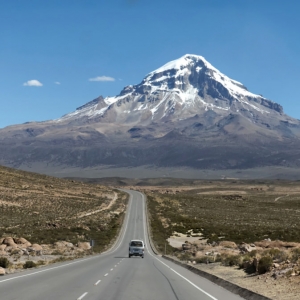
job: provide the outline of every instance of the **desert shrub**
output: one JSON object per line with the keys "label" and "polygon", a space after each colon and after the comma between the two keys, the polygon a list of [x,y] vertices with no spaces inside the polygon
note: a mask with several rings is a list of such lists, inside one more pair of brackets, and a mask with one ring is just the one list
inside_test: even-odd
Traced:
{"label": "desert shrub", "polygon": [[271,270],[272,264],[273,264],[273,260],[272,257],[268,256],[264,256],[259,260],[258,267],[258,272],[259,274],[263,274]]}
{"label": "desert shrub", "polygon": [[0,267],[5,268],[7,268],[8,267],[10,263],[8,259],[5,257],[0,257]]}
{"label": "desert shrub", "polygon": [[35,264],[38,266],[45,265],[45,261],[41,260],[40,260]]}
{"label": "desert shrub", "polygon": [[187,261],[191,259],[191,254],[187,252],[182,253],[179,258],[179,259],[183,261]]}
{"label": "desert shrub", "polygon": [[292,250],[291,255],[291,260],[293,263],[297,262],[300,257],[300,248],[296,248]]}
{"label": "desert shrub", "polygon": [[36,267],[36,264],[32,261],[26,261],[24,265],[23,266],[24,269]]}
{"label": "desert shrub", "polygon": [[56,250],[52,251],[51,255],[63,255],[64,254],[63,251],[62,251],[55,249]]}
{"label": "desert shrub", "polygon": [[249,256],[253,258],[257,256],[257,250],[252,250],[249,254]]}
{"label": "desert shrub", "polygon": [[226,266],[240,266],[242,262],[242,257],[239,255],[231,255],[224,257],[224,259],[222,260],[222,264]]}
{"label": "desert shrub", "polygon": [[288,256],[288,254],[284,251],[277,249],[273,249],[275,248],[268,250],[264,251],[263,255],[266,256],[270,256],[273,260],[277,260],[278,262],[282,262],[286,260],[287,260]]}
{"label": "desert shrub", "polygon": [[222,257],[219,253],[215,258],[215,262],[222,262]]}
{"label": "desert shrub", "polygon": [[203,256],[199,257],[195,259],[196,263],[200,263],[204,264],[207,263],[211,263],[215,262],[215,261],[214,257],[210,256]]}

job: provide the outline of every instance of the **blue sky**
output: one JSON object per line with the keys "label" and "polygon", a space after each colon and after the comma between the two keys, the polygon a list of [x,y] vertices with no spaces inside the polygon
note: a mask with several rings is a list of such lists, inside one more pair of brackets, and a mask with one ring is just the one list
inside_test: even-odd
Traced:
{"label": "blue sky", "polygon": [[[125,85],[140,83],[145,75],[169,61],[178,58],[187,53],[202,55],[213,65],[228,76],[243,83],[249,90],[281,104],[285,112],[293,117],[300,119],[300,102],[298,90],[300,81],[300,34],[299,1],[249,0],[187,0],[183,1],[173,0],[112,0],[108,1],[84,0],[66,0],[36,1],[13,0],[0,2],[0,100],[1,110],[0,127],[30,121],[39,121],[57,118],[71,111],[100,95],[107,96],[117,95]],[[101,81],[89,81],[94,77]]]}

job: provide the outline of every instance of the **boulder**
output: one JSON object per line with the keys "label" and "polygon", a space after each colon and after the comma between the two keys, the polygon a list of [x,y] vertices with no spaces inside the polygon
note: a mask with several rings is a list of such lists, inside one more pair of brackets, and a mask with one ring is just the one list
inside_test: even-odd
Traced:
{"label": "boulder", "polygon": [[2,250],[0,250],[0,256],[6,256],[7,254],[8,253]]}
{"label": "boulder", "polygon": [[248,253],[254,250],[256,250],[256,248],[255,244],[253,248],[251,245],[244,243],[240,245],[239,246],[239,250],[244,253]]}
{"label": "boulder", "polygon": [[6,250],[4,249],[8,246],[4,244],[1,245],[0,243],[0,251]]}
{"label": "boulder", "polygon": [[233,249],[237,248],[237,247],[236,243],[229,241],[221,241],[219,244],[219,246],[227,248],[231,248]]}
{"label": "boulder", "polygon": [[6,273],[4,268],[0,267],[0,275],[5,275],[5,273]]}
{"label": "boulder", "polygon": [[6,237],[3,241],[2,243],[7,245],[8,246],[16,246],[16,244],[13,239],[12,237]]}
{"label": "boulder", "polygon": [[30,253],[34,254],[38,256],[42,254],[42,252],[43,248],[41,246],[37,244],[33,244],[32,246],[27,248],[27,251]]}
{"label": "boulder", "polygon": [[60,242],[55,242],[54,245],[56,248],[66,248],[64,247],[71,248],[75,246],[72,244],[72,243],[64,241],[58,241]]}
{"label": "boulder", "polygon": [[65,248],[65,242],[63,241],[59,241],[54,243],[54,247],[57,248],[62,249],[60,248]]}
{"label": "boulder", "polygon": [[31,246],[32,245],[29,241],[24,238],[20,237],[22,238],[15,238],[14,240],[16,244],[21,245],[26,248]]}
{"label": "boulder", "polygon": [[91,249],[90,243],[88,242],[79,242],[78,244],[78,248],[83,250],[87,250]]}
{"label": "boulder", "polygon": [[15,249],[18,249],[17,245],[12,245],[14,246],[7,246],[5,249],[6,252],[10,252]]}
{"label": "boulder", "polygon": [[185,243],[183,244],[182,245],[182,250],[190,250],[191,248],[191,244]]}
{"label": "boulder", "polygon": [[0,238],[0,245],[3,243],[4,239],[5,238]]}

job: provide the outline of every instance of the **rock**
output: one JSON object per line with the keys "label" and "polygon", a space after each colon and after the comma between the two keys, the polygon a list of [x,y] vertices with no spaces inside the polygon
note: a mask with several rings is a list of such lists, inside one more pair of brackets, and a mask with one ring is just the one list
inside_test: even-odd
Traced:
{"label": "rock", "polygon": [[193,261],[192,264],[195,265],[196,265],[196,261]]}
{"label": "rock", "polygon": [[79,242],[78,244],[78,248],[83,250],[87,250],[91,249],[90,243],[88,242]]}
{"label": "rock", "polygon": [[59,241],[54,243],[54,247],[57,248],[62,249],[60,248],[65,248],[65,244],[64,241]]}
{"label": "rock", "polygon": [[187,243],[183,243],[185,244],[182,244],[182,250],[190,250],[191,249],[191,245]]}
{"label": "rock", "polygon": [[25,248],[31,247],[33,245],[29,242],[28,242],[24,244],[17,244],[17,245],[20,249]]}
{"label": "rock", "polygon": [[0,251],[4,251],[7,246],[8,245],[3,244],[1,245],[0,246]]}
{"label": "rock", "polygon": [[16,244],[13,239],[12,237],[6,237],[3,241],[2,243],[7,245],[8,246],[16,246]]}
{"label": "rock", "polygon": [[6,272],[4,268],[0,267],[0,275],[5,275]]}
{"label": "rock", "polygon": [[275,268],[279,268],[280,265],[277,263],[273,263],[273,267]]}
{"label": "rock", "polygon": [[241,252],[248,253],[254,250],[256,250],[256,248],[255,244],[253,248],[251,245],[244,243],[240,245],[239,244],[239,248]]}
{"label": "rock", "polygon": [[23,253],[23,255],[27,255],[28,257],[29,253],[27,250],[28,249],[22,248],[24,249],[21,249]]}
{"label": "rock", "polygon": [[5,249],[6,252],[10,252],[15,249],[18,249],[17,245],[12,245],[14,246],[7,246]]}
{"label": "rock", "polygon": [[222,241],[219,243],[219,247],[220,246],[227,248],[237,248],[237,247],[236,243],[229,241]]}
{"label": "rock", "polygon": [[0,250],[0,256],[6,256],[7,254],[7,252]]}
{"label": "rock", "polygon": [[22,238],[15,238],[14,240],[16,244],[28,245],[27,247],[31,246],[31,243],[27,240],[26,239],[21,237]]}
{"label": "rock", "polygon": [[5,238],[0,238],[0,245],[3,243],[4,239]]}
{"label": "rock", "polygon": [[40,251],[44,249],[39,245],[37,244],[33,244],[30,248],[35,251]]}

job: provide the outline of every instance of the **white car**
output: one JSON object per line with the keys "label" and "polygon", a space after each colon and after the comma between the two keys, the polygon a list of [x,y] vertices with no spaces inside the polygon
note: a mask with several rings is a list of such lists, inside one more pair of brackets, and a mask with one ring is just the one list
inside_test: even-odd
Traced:
{"label": "white car", "polygon": [[139,256],[143,258],[144,258],[144,242],[141,240],[131,240],[129,244],[129,259],[132,256]]}

